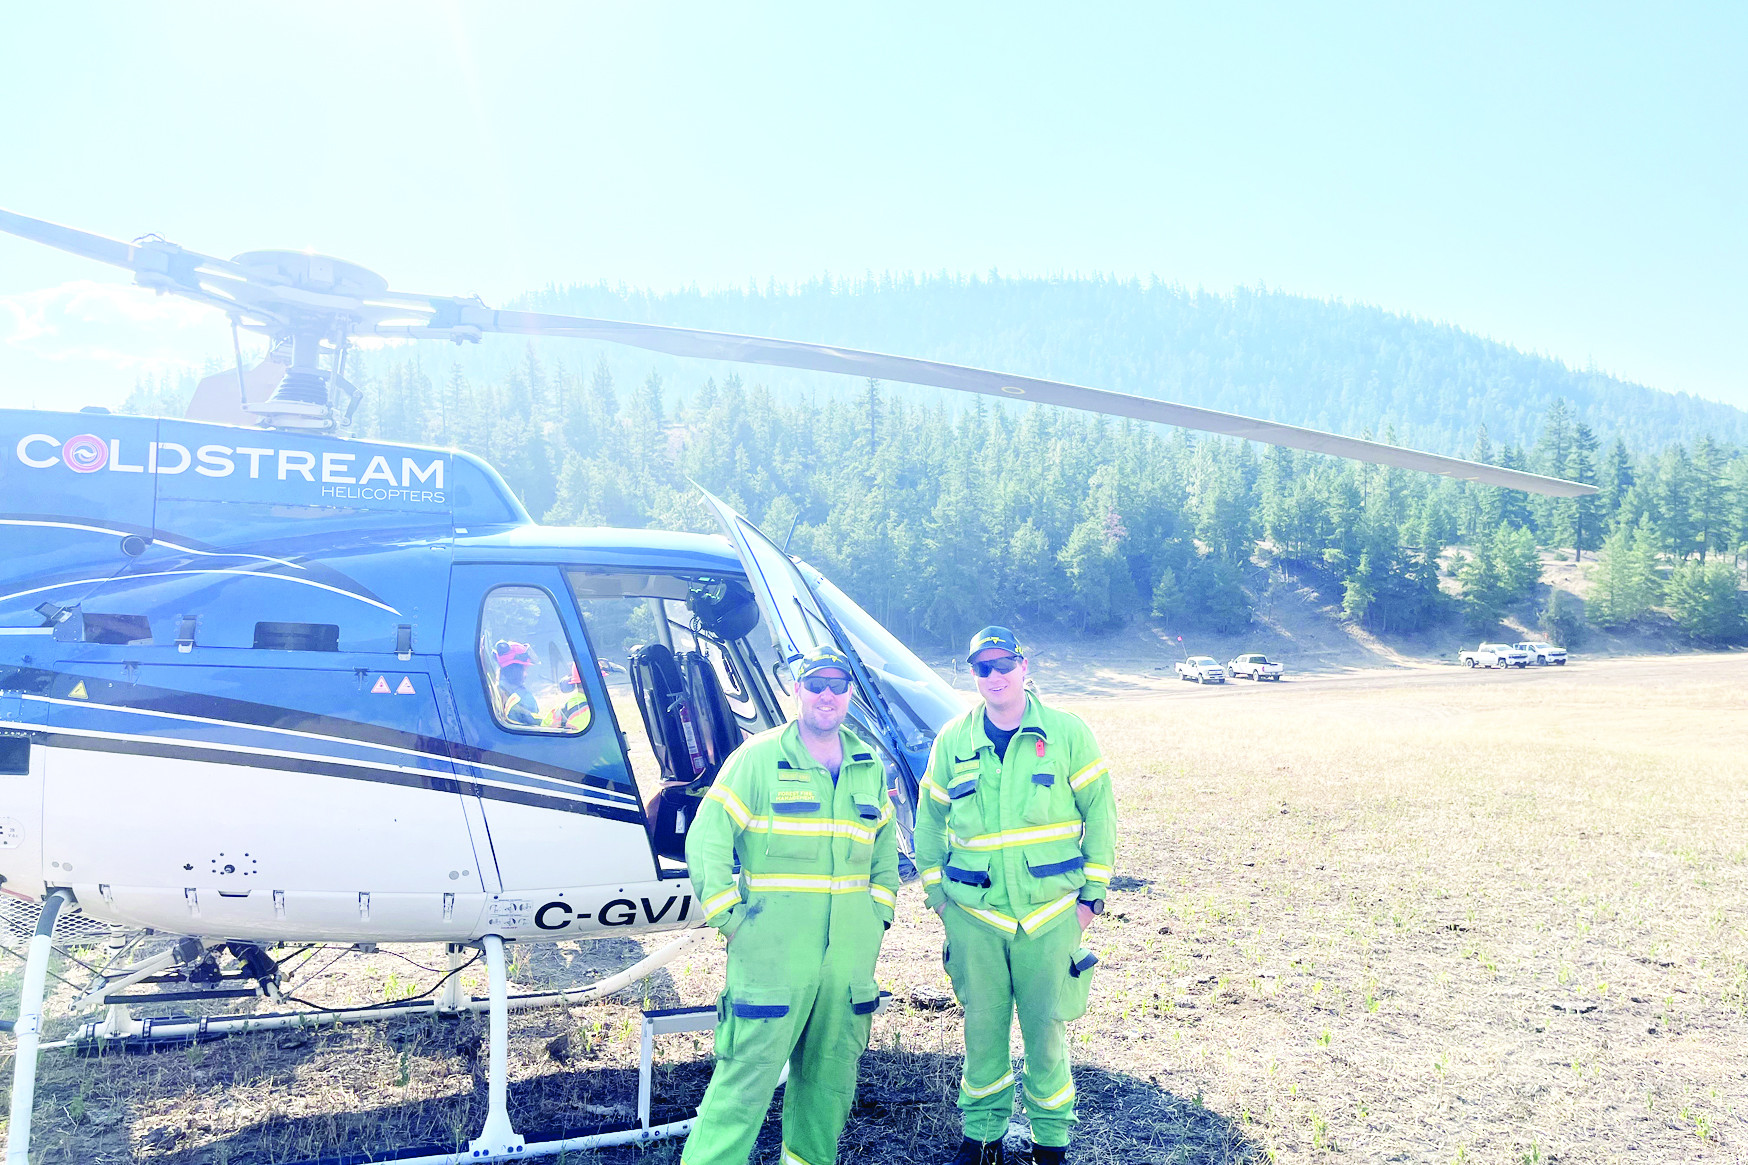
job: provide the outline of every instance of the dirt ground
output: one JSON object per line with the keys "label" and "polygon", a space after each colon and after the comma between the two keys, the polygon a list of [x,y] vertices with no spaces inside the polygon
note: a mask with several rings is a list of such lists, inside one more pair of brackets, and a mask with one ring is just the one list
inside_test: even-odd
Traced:
{"label": "dirt ground", "polygon": [[[1569,667],[1481,673],[1427,662],[1303,670],[1281,683],[1202,688],[1119,660],[1102,676],[1087,657],[1040,652],[1043,691],[1084,715],[1105,745],[1115,770],[1123,831],[1110,910],[1087,939],[1103,956],[1089,1014],[1069,1028],[1082,1108],[1075,1160],[1101,1163],[1356,1160],[1408,1163],[1748,1161],[1748,653],[1577,660]],[[464,1144],[484,1111],[480,1022],[423,1020],[240,1037],[147,1055],[45,1055],[35,1137],[38,1162],[279,1163],[407,1146]],[[959,1015],[940,972],[940,929],[908,885],[880,969],[894,1004],[878,1018],[841,1160],[897,1165],[942,1160],[954,1139]],[[636,991],[607,1002],[512,1016],[512,1116],[530,1138],[633,1122],[639,1008],[711,1003],[721,982],[721,955],[712,936]],[[320,955],[295,990],[322,1002],[376,1002],[428,986],[442,957],[434,947]],[[664,939],[515,947],[515,990],[581,984],[627,964]],[[708,1032],[660,1040],[656,1119],[679,1119],[702,1092],[711,1057]],[[570,1159],[675,1163],[677,1144]],[[0,993],[16,992],[17,963],[6,964]],[[774,1158],[774,1120],[754,1160]]]}

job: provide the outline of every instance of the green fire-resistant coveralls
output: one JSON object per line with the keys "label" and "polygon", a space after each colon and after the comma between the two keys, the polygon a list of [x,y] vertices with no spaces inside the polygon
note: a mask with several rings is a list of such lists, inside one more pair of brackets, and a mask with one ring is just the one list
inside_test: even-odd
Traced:
{"label": "green fire-resistant coveralls", "polygon": [[922,786],[915,831],[915,854],[929,908],[941,906],[947,938],[946,968],[965,1015],[966,1060],[958,1097],[966,1137],[985,1143],[1002,1139],[1013,1112],[1014,1087],[1009,1040],[1012,1018],[1017,1009],[1025,1051],[1024,1098],[1036,1145],[1067,1146],[1076,1098],[1066,1050],[1064,1005],[1081,935],[1075,902],[1105,897],[1115,860],[1116,822],[1111,776],[1091,731],[1076,715],[1048,708],[1029,693],[1024,718],[1002,758],[987,736],[982,702],[939,732]]}
{"label": "green fire-resistant coveralls", "polygon": [[686,850],[692,881],[706,918],[730,940],[725,988],[718,1001],[714,1072],[682,1154],[682,1165],[744,1165],[751,1151],[786,1060],[791,1065],[783,1109],[783,1165],[834,1165],[837,1144],[853,1101],[859,1057],[866,1048],[879,994],[873,974],[885,926],[893,920],[899,883],[893,811],[882,766],[869,746],[847,729],[840,729],[844,757],[835,787],[829,773],[807,753],[794,723],[750,738],[731,755],[703,801],[688,834]]}

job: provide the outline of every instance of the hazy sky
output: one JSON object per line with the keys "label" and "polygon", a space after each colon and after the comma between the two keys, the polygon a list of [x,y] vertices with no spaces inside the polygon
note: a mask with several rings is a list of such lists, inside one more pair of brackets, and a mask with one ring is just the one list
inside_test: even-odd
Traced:
{"label": "hazy sky", "polygon": [[[1223,290],[1243,283],[1369,303],[1450,322],[1570,362],[1748,407],[1743,341],[1748,309],[1748,5],[1179,6],[327,4],[294,4],[13,4],[0,26],[0,207],[127,239],[152,231],[209,254],[304,246],[367,264],[404,290],[481,294],[493,303],[550,282],[619,281],[662,288],[888,270],[1126,273]],[[119,272],[0,236],[0,405],[115,403],[145,370],[229,353],[224,317],[127,288]]]}

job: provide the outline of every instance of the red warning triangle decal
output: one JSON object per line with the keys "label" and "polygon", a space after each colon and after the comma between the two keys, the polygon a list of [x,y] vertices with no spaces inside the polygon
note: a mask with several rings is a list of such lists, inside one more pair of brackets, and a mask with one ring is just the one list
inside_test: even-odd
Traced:
{"label": "red warning triangle decal", "polygon": [[395,694],[402,695],[415,694],[415,689],[408,676],[404,676],[395,690]]}
{"label": "red warning triangle decal", "polygon": [[391,690],[385,676],[379,676],[371,690],[371,694],[389,694]]}

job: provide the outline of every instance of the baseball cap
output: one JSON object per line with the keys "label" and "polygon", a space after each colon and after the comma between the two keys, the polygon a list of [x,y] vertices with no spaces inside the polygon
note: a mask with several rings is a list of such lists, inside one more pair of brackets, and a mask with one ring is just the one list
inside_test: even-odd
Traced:
{"label": "baseball cap", "polygon": [[853,677],[854,673],[849,660],[846,655],[834,647],[821,645],[809,651],[791,665],[797,680],[802,680],[815,673],[830,669],[840,670],[848,677]]}
{"label": "baseball cap", "polygon": [[966,658],[967,662],[971,661],[982,651],[992,649],[1001,649],[1023,658],[1023,654],[1012,631],[1005,627],[990,625],[977,632],[972,638],[969,645]]}

